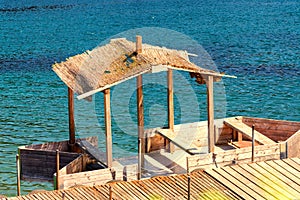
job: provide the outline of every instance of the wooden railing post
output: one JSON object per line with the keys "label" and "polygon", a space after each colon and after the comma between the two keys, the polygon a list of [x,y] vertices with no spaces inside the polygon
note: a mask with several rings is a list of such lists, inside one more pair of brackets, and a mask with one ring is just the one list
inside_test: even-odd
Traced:
{"label": "wooden railing post", "polygon": [[59,190],[60,189],[59,184],[60,186],[59,177],[60,179],[59,174],[60,166],[59,168],[60,164],[60,159],[59,150],[56,150],[56,189]]}
{"label": "wooden railing post", "polygon": [[16,160],[17,174],[17,196],[20,196],[21,194],[21,188],[20,183],[21,179],[20,170],[20,161],[19,154],[16,155]]}
{"label": "wooden railing post", "polygon": [[71,88],[68,87],[68,104],[69,122],[69,143],[70,151],[74,151],[75,139],[75,128],[74,111],[74,94]]}

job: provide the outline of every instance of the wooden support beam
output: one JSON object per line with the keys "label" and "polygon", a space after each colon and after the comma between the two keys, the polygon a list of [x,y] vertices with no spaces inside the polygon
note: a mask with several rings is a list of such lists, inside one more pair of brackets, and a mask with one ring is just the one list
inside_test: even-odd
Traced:
{"label": "wooden support beam", "polygon": [[59,190],[60,188],[60,176],[59,172],[60,168],[60,159],[59,150],[56,150],[56,189]]}
{"label": "wooden support beam", "polygon": [[242,134],[242,133],[238,132],[238,142],[242,141],[242,137],[243,139]]}
{"label": "wooden support beam", "polygon": [[[174,96],[173,89],[173,73],[172,69],[168,69],[167,73],[167,77],[168,93],[168,128],[172,131],[174,132],[174,99],[173,94]],[[169,152],[172,153],[174,152],[175,148],[174,144],[169,141],[166,141],[166,142],[168,146]]]}
{"label": "wooden support beam", "polygon": [[20,157],[18,153],[16,156],[17,175],[17,196],[20,196],[21,194],[21,184],[20,186],[21,179],[20,164]]}
{"label": "wooden support beam", "polygon": [[138,179],[142,178],[141,177],[142,171],[144,167],[144,162],[145,146],[146,142],[145,144],[144,127],[144,115],[143,98],[142,83],[142,75],[139,75],[137,78],[137,111],[138,129]]}
{"label": "wooden support beam", "polygon": [[136,38],[136,53],[142,53],[142,36],[137,35]]}
{"label": "wooden support beam", "polygon": [[207,91],[207,106],[208,124],[208,149],[209,153],[212,152],[214,152],[214,108],[213,91],[213,76],[208,76],[208,80],[206,81]]}
{"label": "wooden support beam", "polygon": [[75,139],[75,129],[74,112],[74,95],[72,89],[68,87],[68,103],[69,121],[69,143],[70,151],[74,151]]}
{"label": "wooden support beam", "polygon": [[112,139],[111,122],[111,116],[110,99],[110,89],[106,89],[103,91],[104,95],[104,107],[105,121],[105,125],[106,143],[106,153],[107,165],[110,169],[112,166]]}

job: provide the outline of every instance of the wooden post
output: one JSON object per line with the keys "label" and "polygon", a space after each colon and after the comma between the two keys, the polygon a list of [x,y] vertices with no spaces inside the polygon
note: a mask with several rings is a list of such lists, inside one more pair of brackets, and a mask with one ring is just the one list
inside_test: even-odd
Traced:
{"label": "wooden post", "polygon": [[72,89],[68,87],[68,103],[69,119],[69,143],[70,151],[74,151],[75,137],[75,129],[74,112],[74,95]]}
{"label": "wooden post", "polygon": [[21,178],[20,171],[20,161],[19,154],[17,154],[16,157],[17,174],[17,196],[20,196],[21,194],[21,188],[20,183],[21,179],[20,176]]}
{"label": "wooden post", "polygon": [[142,53],[142,36],[137,35],[136,38],[136,53]]}
{"label": "wooden post", "polygon": [[191,190],[190,192],[191,186],[191,180],[189,166],[189,161],[188,157],[186,157],[187,171],[188,186],[187,191],[188,191],[188,195],[186,196],[188,196],[188,200],[190,200]]}
{"label": "wooden post", "polygon": [[137,78],[137,111],[138,129],[138,179],[142,178],[141,177],[142,171],[144,167],[144,160],[145,146],[144,127],[144,115],[143,100],[142,81],[142,75],[139,75]]}
{"label": "wooden post", "polygon": [[110,89],[106,89],[103,91],[104,95],[104,106],[105,120],[105,124],[106,142],[106,151],[107,165],[109,168],[112,167],[112,139],[111,122],[111,118],[110,101]]}
{"label": "wooden post", "polygon": [[212,152],[214,152],[214,108],[213,91],[213,76],[208,76],[208,79],[206,80],[207,92],[207,106],[208,124],[208,149],[209,153]]}
{"label": "wooden post", "polygon": [[255,126],[253,124],[252,127],[252,152],[251,161],[254,162],[254,155],[255,141],[254,133],[255,129],[254,130]]}
{"label": "wooden post", "polygon": [[[167,77],[168,93],[168,127],[170,130],[170,131],[174,132],[174,105],[173,88],[173,73],[172,69],[168,69],[167,73]],[[170,153],[173,153],[175,149],[174,144],[169,141],[166,141],[167,145],[168,143],[168,148]]]}
{"label": "wooden post", "polygon": [[60,161],[59,150],[56,150],[56,189],[59,190],[60,189],[59,186],[60,185],[59,180],[59,173],[60,167],[59,169],[60,163]]}

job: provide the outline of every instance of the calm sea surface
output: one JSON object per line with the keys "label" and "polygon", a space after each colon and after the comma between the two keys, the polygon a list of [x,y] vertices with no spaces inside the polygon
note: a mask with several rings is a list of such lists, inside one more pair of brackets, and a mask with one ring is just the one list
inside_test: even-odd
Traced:
{"label": "calm sea surface", "polygon": [[[300,121],[300,2],[296,0],[257,0],[253,1],[229,0],[224,1],[210,0],[201,1],[197,0],[184,1],[170,0],[117,0],[113,1],[79,0],[54,1],[20,0],[0,0],[0,7],[0,194],[11,196],[16,194],[16,178],[15,157],[18,146],[49,141],[64,140],[68,138],[67,103],[67,88],[51,69],[51,65],[88,49],[92,49],[111,36],[130,29],[146,27],[156,27],[170,29],[186,35],[199,43],[211,56],[219,71],[237,76],[237,79],[224,79],[220,87],[224,89],[225,94],[220,92],[221,103],[218,102],[218,94],[216,94],[216,116],[228,116],[241,115]],[[116,92],[112,107],[120,109],[114,117],[113,126],[114,133],[113,140],[115,157],[136,153],[136,127],[130,125],[135,123],[135,93],[118,97]],[[197,86],[193,81],[176,86],[179,96],[175,98],[176,123],[205,120],[205,86]],[[103,111],[101,105],[102,95],[98,94],[94,98],[98,106],[93,105],[91,109],[87,109],[87,103],[76,102],[77,112],[78,136],[97,135],[103,139]],[[162,95],[163,85],[158,85],[153,81],[145,86],[146,116],[146,127],[163,126],[166,122],[166,97]],[[194,114],[184,115],[181,101],[188,102],[179,95],[188,86],[197,94],[198,108],[201,113],[200,117]],[[52,189],[51,183],[31,183],[22,181],[22,193],[25,194],[34,189]],[[112,91],[125,91],[123,87]],[[99,145],[104,147],[101,139]],[[182,77],[189,77],[184,73]]]}

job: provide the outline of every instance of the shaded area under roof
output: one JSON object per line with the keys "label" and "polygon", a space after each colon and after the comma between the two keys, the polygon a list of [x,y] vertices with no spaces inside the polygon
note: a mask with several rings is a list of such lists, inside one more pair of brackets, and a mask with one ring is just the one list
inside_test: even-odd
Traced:
{"label": "shaded area under roof", "polygon": [[[94,49],[94,50],[85,52],[69,58],[63,62],[54,64],[53,69],[56,73],[66,85],[79,95],[85,94],[83,98],[87,97],[95,93],[103,90],[117,84],[135,77],[141,74],[154,71],[162,71],[168,68],[190,72],[192,77],[195,77],[197,82],[204,83],[203,77],[210,75],[214,76],[215,81],[219,80],[224,75],[211,70],[205,69],[197,66],[189,61],[187,52],[185,51],[174,50],[145,44],[144,43],[142,53],[136,54],[136,43],[122,38],[111,40],[109,44]],[[153,70],[155,66],[157,70]]]}

